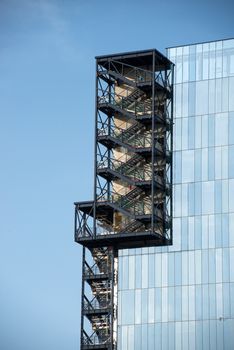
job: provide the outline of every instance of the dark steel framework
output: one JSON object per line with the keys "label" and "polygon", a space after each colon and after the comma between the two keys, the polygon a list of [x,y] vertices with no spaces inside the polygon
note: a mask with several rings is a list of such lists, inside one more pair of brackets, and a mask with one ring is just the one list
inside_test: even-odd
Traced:
{"label": "dark steel framework", "polygon": [[96,62],[96,103],[94,200],[75,203],[75,241],[83,245],[82,311],[81,320],[81,349],[116,349],[116,325],[117,319],[116,310],[117,270],[117,249],[162,245],[172,244],[172,140],[173,120],[172,116],[173,104],[173,64],[157,50],[144,51],[97,57]]}

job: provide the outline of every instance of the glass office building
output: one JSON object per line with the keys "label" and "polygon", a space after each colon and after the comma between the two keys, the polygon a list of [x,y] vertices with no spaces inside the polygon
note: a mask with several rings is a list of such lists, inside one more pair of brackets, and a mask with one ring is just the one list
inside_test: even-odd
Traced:
{"label": "glass office building", "polygon": [[173,218],[173,245],[166,247],[155,247],[123,250],[119,250],[118,297],[118,350],[181,350],[234,349],[234,39],[226,40],[172,48],[168,48],[168,58],[175,63],[174,108],[174,125]]}

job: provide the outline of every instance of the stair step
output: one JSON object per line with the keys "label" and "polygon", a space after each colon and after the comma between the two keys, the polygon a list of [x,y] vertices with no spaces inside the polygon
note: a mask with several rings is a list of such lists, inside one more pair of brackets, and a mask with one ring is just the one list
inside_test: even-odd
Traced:
{"label": "stair step", "polygon": [[143,224],[138,221],[134,221],[130,223],[125,226],[120,232],[120,233],[129,232],[134,232],[134,231],[142,226],[143,228]]}

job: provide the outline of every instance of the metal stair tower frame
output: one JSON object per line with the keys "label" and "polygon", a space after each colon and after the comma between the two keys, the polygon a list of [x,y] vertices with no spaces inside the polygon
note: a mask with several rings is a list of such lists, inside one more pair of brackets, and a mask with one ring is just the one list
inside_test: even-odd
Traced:
{"label": "metal stair tower frame", "polygon": [[[172,149],[173,139],[172,135],[173,121],[172,115],[173,107],[173,71],[174,65],[164,56],[156,50],[143,51],[105,56],[96,57],[96,95],[94,189],[94,201],[75,203],[75,241],[83,245],[82,282],[81,337],[80,350],[117,350],[117,309],[118,249],[141,247],[146,246],[167,245],[172,243]],[[145,143],[138,145],[141,138],[150,138],[151,142],[145,148]],[[136,209],[143,204],[143,212]],[[144,176],[133,175],[143,172]]]}

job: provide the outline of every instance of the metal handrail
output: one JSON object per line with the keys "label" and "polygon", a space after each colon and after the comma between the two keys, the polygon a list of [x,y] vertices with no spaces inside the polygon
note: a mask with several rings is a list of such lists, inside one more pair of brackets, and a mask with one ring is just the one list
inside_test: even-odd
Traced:
{"label": "metal handrail", "polygon": [[104,336],[91,335],[92,336],[87,337],[87,336],[84,337],[83,335],[82,340],[82,344],[85,345],[91,345],[89,346],[95,345],[99,345],[106,344],[110,343],[111,339],[110,335]]}
{"label": "metal handrail", "polygon": [[115,126],[111,126],[110,131],[110,133],[108,128],[100,129],[98,129],[98,136],[111,136],[121,141],[121,142],[136,148],[144,148],[151,147],[152,143],[152,139],[151,135],[144,136],[146,135],[132,133],[129,138],[124,138],[124,134],[126,131],[126,129],[122,129]]}

